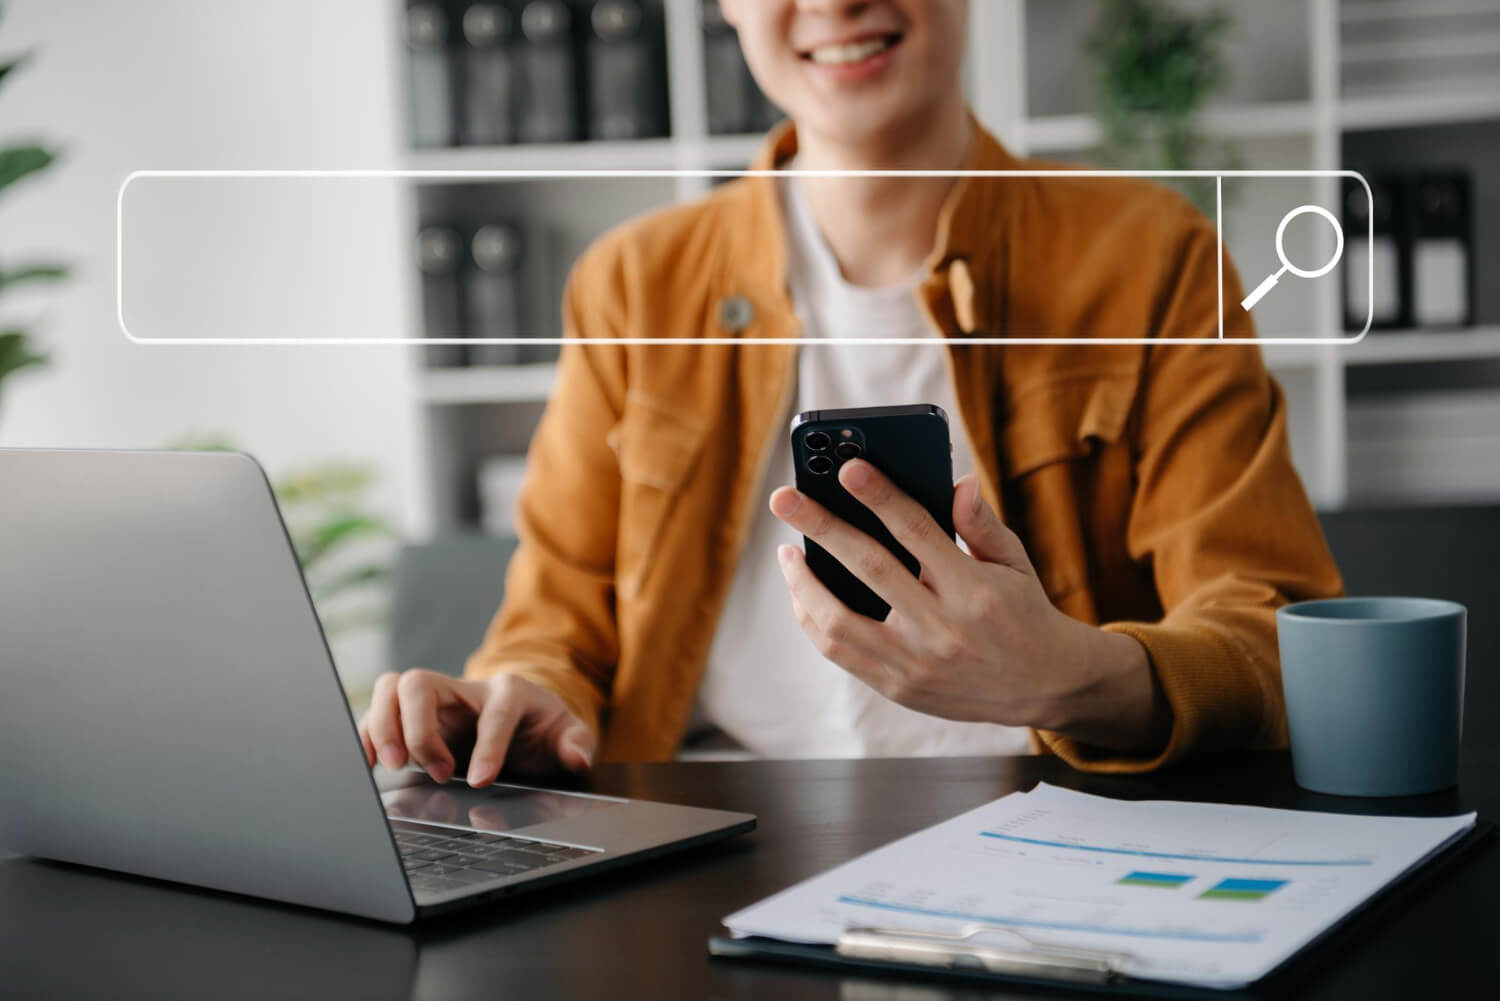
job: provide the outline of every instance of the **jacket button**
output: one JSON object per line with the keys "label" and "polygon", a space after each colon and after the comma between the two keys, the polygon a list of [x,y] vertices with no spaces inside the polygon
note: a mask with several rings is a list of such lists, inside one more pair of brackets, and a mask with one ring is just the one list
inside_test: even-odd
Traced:
{"label": "jacket button", "polygon": [[750,302],[742,296],[734,295],[721,300],[718,306],[718,319],[721,326],[733,333],[739,333],[748,327],[754,318],[754,309]]}

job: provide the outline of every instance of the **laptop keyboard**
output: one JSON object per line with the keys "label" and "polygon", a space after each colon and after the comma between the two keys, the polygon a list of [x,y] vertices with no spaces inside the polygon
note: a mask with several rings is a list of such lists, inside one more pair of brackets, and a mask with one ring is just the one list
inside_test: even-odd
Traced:
{"label": "laptop keyboard", "polygon": [[542,870],[561,863],[596,854],[603,850],[569,846],[506,835],[465,831],[391,818],[389,822],[410,886],[414,892],[443,893]]}

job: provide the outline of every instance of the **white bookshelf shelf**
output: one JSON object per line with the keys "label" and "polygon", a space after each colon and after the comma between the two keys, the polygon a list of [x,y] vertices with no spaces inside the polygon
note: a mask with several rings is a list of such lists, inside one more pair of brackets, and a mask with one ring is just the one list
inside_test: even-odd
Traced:
{"label": "white bookshelf shelf", "polygon": [[424,370],[420,375],[419,390],[422,401],[429,405],[444,406],[542,402],[549,397],[556,374],[556,365],[541,364]]}
{"label": "white bookshelf shelf", "polygon": [[[1478,327],[1451,331],[1403,331],[1373,332],[1361,342],[1349,345],[1310,344],[1305,346],[1282,344],[1262,345],[1267,365],[1273,369],[1293,369],[1314,366],[1336,354],[1345,366],[1472,360],[1500,360],[1500,327]],[[447,406],[543,402],[548,398],[555,378],[555,364],[540,364],[427,370],[422,373],[420,384],[422,400],[429,405]]]}
{"label": "white bookshelf shelf", "polygon": [[1312,366],[1333,355],[1346,366],[1500,359],[1500,327],[1476,327],[1468,329],[1447,331],[1374,331],[1358,343],[1347,345],[1265,345],[1263,350],[1267,365],[1273,369],[1292,369]]}
{"label": "white bookshelf shelf", "polygon": [[404,169],[416,171],[563,170],[664,170],[674,168],[678,163],[678,143],[666,138],[627,141],[526,144],[422,149],[410,151],[404,157]]}
{"label": "white bookshelf shelf", "polygon": [[[1309,102],[1277,102],[1212,108],[1203,114],[1205,132],[1226,138],[1245,138],[1311,135],[1316,119],[1314,107]],[[1101,136],[1097,120],[1087,113],[1028,118],[1022,123],[1021,134],[1025,146],[1030,153],[1069,152],[1087,149],[1099,143]]]}
{"label": "white bookshelf shelf", "polygon": [[1339,101],[1337,111],[1338,123],[1343,130],[1362,130],[1485,121],[1500,118],[1500,72],[1493,77],[1460,91],[1438,91],[1371,96],[1345,97]]}

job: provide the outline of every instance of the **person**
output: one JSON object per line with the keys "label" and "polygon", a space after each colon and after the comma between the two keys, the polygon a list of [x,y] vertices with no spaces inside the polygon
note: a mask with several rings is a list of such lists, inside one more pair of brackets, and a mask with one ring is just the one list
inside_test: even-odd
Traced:
{"label": "person", "polygon": [[[1253,344],[1073,344],[1095,338],[1218,339],[1218,244],[1215,228],[1180,195],[1142,180],[753,174],[607,233],[576,264],[563,300],[566,335],[555,390],[532,441],[504,603],[461,679],[416,669],[381,677],[360,730],[368,759],[393,768],[415,763],[441,782],[461,773],[481,787],[502,770],[586,769],[596,760],[670,759],[699,719],[754,753],[773,756],[1056,753],[1078,768],[1138,772],[1193,754],[1282,744],[1286,736],[1273,611],[1287,601],[1339,594],[1342,584],[1290,458],[1283,397]],[[966,0],[723,0],[756,80],[790,119],[769,137],[755,167],[816,171],[1025,170],[969,113],[960,80],[968,12]],[[787,424],[797,410],[935,402],[953,417],[956,542],[869,462],[847,462],[839,479],[921,562],[918,579],[874,542],[783,483],[791,471]],[[797,536],[819,542],[893,606],[883,623],[849,611],[808,570]],[[1247,313],[1227,311],[1225,337],[1254,337]],[[1241,298],[1233,267],[1224,267],[1225,302]],[[967,338],[1010,336],[1024,344],[965,344]],[[685,340],[681,345],[618,342],[643,337]]]}

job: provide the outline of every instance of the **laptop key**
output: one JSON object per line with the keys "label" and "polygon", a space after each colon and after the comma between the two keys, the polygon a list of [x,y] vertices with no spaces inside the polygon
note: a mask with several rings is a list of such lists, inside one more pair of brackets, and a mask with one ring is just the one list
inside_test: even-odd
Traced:
{"label": "laptop key", "polygon": [[458,853],[443,861],[444,865],[456,867],[468,867],[485,860],[483,857],[472,855]]}
{"label": "laptop key", "polygon": [[511,862],[492,860],[485,860],[472,865],[471,869],[502,875],[516,875],[533,871],[551,864],[543,861],[540,865],[530,865]]}
{"label": "laptop key", "polygon": [[594,850],[574,847],[558,846],[557,850],[549,854],[555,859],[562,860],[569,860],[598,853]]}
{"label": "laptop key", "polygon": [[540,855],[548,855],[560,847],[558,846],[542,842],[530,841],[523,841],[519,839],[514,839],[508,847],[514,850]]}
{"label": "laptop key", "polygon": [[452,857],[454,853],[434,848],[427,848],[412,853],[407,857],[417,860],[435,862],[444,860]]}
{"label": "laptop key", "polygon": [[512,849],[508,849],[491,855],[486,861],[508,863],[533,868],[551,863],[548,859],[531,852],[525,852]]}
{"label": "laptop key", "polygon": [[419,874],[409,878],[409,885],[413,891],[441,892],[464,888],[470,884],[460,880]]}

